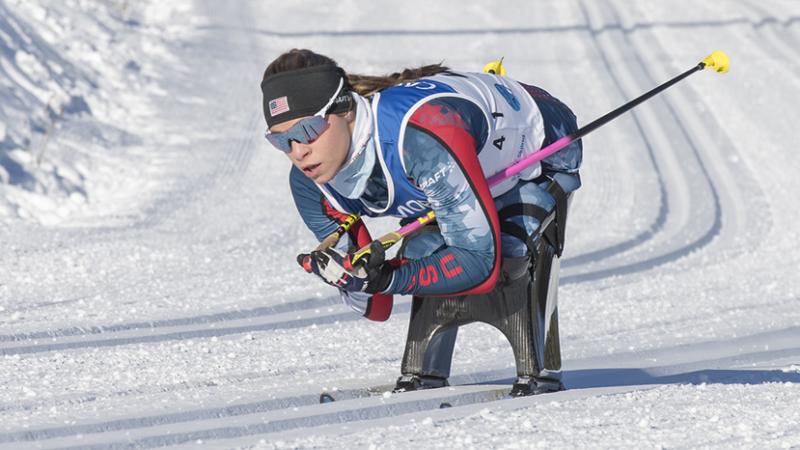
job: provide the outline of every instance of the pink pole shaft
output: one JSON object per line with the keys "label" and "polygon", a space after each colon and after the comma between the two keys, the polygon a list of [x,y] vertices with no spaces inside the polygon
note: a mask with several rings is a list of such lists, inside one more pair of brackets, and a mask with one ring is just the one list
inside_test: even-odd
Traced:
{"label": "pink pole shaft", "polygon": [[[515,175],[535,163],[539,162],[544,159],[571,144],[574,140],[573,136],[568,135],[559,139],[547,146],[526,157],[487,179],[487,183],[490,188]],[[397,230],[397,233],[403,237],[420,228],[433,219],[429,216],[422,216],[421,218],[406,225]]]}
{"label": "pink pole shaft", "polygon": [[[418,220],[410,223],[404,226],[397,230],[398,234],[404,237],[416,230],[420,228],[430,221],[426,220]],[[425,217],[427,216],[422,216]]]}
{"label": "pink pole shaft", "polygon": [[490,188],[515,175],[535,163],[539,162],[570,144],[574,141],[571,136],[567,135],[559,139],[545,147],[515,163],[498,173],[488,178],[487,182]]}

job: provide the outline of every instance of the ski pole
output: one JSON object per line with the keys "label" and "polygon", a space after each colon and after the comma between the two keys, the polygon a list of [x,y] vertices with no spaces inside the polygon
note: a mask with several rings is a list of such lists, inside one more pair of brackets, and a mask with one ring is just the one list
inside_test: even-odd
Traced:
{"label": "ski pole", "polygon": [[[632,100],[612,111],[526,157],[487,179],[488,186],[491,187],[516,174],[562,149],[604,125],[694,73],[706,69],[712,69],[720,73],[727,73],[729,68],[729,58],[723,51],[714,51],[694,67]],[[434,211],[429,212],[395,231],[386,234],[378,239],[384,248],[388,249],[404,237],[435,219]],[[362,259],[370,253],[370,246],[368,245],[355,252],[351,257],[351,262],[354,266]]]}
{"label": "ski pole", "polygon": [[344,234],[348,232],[353,225],[361,219],[357,214],[349,214],[342,223],[340,223],[336,230],[329,235],[317,246],[316,250],[325,250],[335,245]]}

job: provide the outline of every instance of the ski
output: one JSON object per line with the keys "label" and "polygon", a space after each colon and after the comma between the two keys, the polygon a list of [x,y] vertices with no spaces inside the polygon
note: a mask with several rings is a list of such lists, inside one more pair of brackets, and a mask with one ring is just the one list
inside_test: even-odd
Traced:
{"label": "ski", "polygon": [[422,399],[429,404],[428,408],[436,408],[441,409],[478,403],[482,403],[505,399],[515,398],[510,393],[510,388],[505,386],[475,384],[471,385],[447,386],[442,387],[422,389],[412,391],[396,392],[391,391],[392,386],[387,386],[387,390],[370,388],[324,392],[320,394],[320,404],[336,403],[367,398],[382,398],[388,401],[395,400],[406,402],[411,399],[407,398],[415,393],[426,392],[429,396],[440,397],[432,399],[427,397]]}
{"label": "ski", "polygon": [[[408,381],[404,383],[402,378],[394,385],[378,385],[366,388],[346,389],[320,393],[319,404],[331,403],[340,400],[348,400],[360,398],[377,397],[390,398],[397,395],[419,392],[456,391],[463,387],[490,386],[498,386],[494,384],[471,384],[451,386],[447,384],[431,386]],[[565,386],[558,380],[528,377],[519,377],[511,387],[505,386],[487,391],[493,394],[505,393],[497,399],[505,396],[510,398],[546,394],[565,390]],[[444,401],[440,407],[452,407]],[[404,385],[408,388],[397,388]]]}

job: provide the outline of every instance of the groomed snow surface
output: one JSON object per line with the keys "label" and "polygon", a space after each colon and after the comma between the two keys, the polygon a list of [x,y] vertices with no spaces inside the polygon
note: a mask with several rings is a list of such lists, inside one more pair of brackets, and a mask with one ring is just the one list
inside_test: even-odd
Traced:
{"label": "groomed snow surface", "polygon": [[[0,448],[146,448],[166,446],[244,448],[445,448],[622,448],[800,448],[800,207],[800,142],[795,131],[800,118],[800,3],[794,0],[667,1],[579,0],[469,4],[462,2],[369,2],[63,1],[0,1]],[[692,66],[714,49],[726,50],[732,61],[729,75],[700,72],[585,139],[584,185],[573,202],[561,275],[559,315],[567,391],[520,399],[502,397],[515,374],[511,348],[499,332],[481,323],[464,327],[458,337],[450,389],[369,396],[363,388],[393,383],[400,371],[410,300],[399,297],[393,317],[386,323],[368,323],[339,303],[333,291],[295,266],[294,255],[315,245],[293,207],[287,184],[289,161],[264,143],[259,82],[265,65],[284,50],[303,46],[331,56],[350,72],[380,74],[439,60],[456,69],[474,70],[503,55],[510,76],[543,87],[573,107],[584,124]],[[374,223],[374,235],[395,225],[385,219]],[[319,393],[330,392],[338,401],[319,405]]]}

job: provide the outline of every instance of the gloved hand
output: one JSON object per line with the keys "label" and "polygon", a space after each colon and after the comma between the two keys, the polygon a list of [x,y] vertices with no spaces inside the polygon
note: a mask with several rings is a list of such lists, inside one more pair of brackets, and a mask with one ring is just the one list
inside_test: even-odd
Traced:
{"label": "gloved hand", "polygon": [[300,254],[297,258],[298,263],[309,273],[313,273],[319,276],[322,280],[331,285],[350,292],[365,292],[374,294],[385,290],[391,282],[393,269],[385,263],[385,251],[379,241],[373,241],[370,245],[370,254],[365,262],[360,262],[355,267],[350,264],[350,257],[345,253],[334,248],[323,250],[314,251],[309,254]]}

